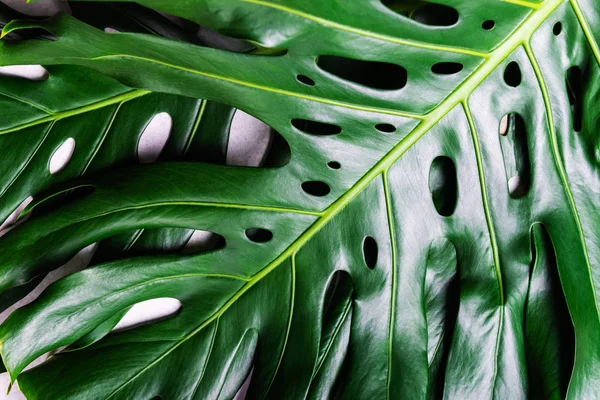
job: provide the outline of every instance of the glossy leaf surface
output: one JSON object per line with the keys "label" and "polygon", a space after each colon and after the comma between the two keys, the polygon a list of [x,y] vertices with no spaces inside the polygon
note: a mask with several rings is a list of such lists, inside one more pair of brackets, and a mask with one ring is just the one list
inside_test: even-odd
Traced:
{"label": "glossy leaf surface", "polygon": [[[597,309],[600,277],[600,152],[598,124],[600,7],[591,0],[387,2],[311,2],[296,0],[140,0],[140,4],[181,17],[255,46],[253,51],[243,53],[137,33],[107,33],[65,14],[46,22],[14,21],[3,28],[6,36],[39,31],[57,40],[4,41],[0,48],[0,64],[70,65],[62,68],[90,68],[158,98],[181,95],[217,101],[250,113],[281,134],[281,144],[260,169],[189,162],[175,162],[129,166],[74,180],[51,193],[89,187],[81,197],[63,205],[48,207],[0,239],[0,290],[9,291],[60,265],[87,244],[139,229],[178,228],[212,231],[224,237],[224,247],[194,255],[122,256],[59,280],[32,304],[14,312],[0,327],[1,352],[8,371],[30,398],[118,398],[209,399],[232,398],[250,374],[249,398],[583,398],[593,398],[600,389],[600,314]],[[168,320],[105,335],[124,310],[141,301],[163,297],[179,299],[183,308]],[[90,337],[95,338],[90,346],[60,353],[45,364],[24,372],[25,367],[43,353]]]}

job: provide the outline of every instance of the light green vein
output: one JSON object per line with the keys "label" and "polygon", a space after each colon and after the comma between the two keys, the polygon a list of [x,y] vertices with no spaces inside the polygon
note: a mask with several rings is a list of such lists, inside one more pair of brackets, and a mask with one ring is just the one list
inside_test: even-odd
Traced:
{"label": "light green vein", "polygon": [[573,215],[575,219],[585,257],[589,278],[593,288],[593,294],[594,302],[599,322],[600,320],[600,310],[598,306],[597,287],[594,280],[586,241],[582,225],[573,194],[570,189],[570,185],[560,153],[555,128],[553,112],[551,105],[549,93],[539,65],[528,42],[524,44],[526,52],[533,68],[541,90],[544,101],[549,129],[552,154],[559,173],[559,176],[570,206]]}
{"label": "light green vein", "polygon": [[538,9],[543,6],[539,3],[533,3],[528,1],[520,0],[502,0],[503,2],[517,5],[533,9],[536,10]]}
{"label": "light green vein", "polygon": [[97,154],[102,146],[109,132],[120,109],[123,103],[124,102],[120,102],[113,112],[109,121],[102,133],[101,137],[96,146],[88,161],[82,171],[80,175],[85,174]]}
{"label": "light green vein", "polygon": [[201,100],[201,104],[198,111],[191,134],[187,140],[183,153],[184,155],[188,152],[190,147],[197,132],[202,119],[203,118],[207,102],[206,100]]}
{"label": "light green vein", "polygon": [[0,130],[0,135],[22,130],[31,127],[48,122],[53,122],[62,119],[81,114],[105,107],[110,105],[127,101],[152,93],[150,91],[142,90],[134,90],[129,92],[122,94],[90,104],[80,107],[52,114],[42,118],[12,127]]}
{"label": "light green vein", "polygon": [[389,327],[388,332],[388,371],[386,385],[386,398],[389,399],[391,376],[392,376],[393,348],[393,338],[395,319],[397,291],[397,252],[395,240],[395,231],[392,210],[391,194],[389,186],[388,175],[387,169],[382,175],[385,197],[391,247],[392,269],[391,297]]}
{"label": "light green vein", "polygon": [[591,47],[593,53],[598,63],[600,63],[600,50],[598,45],[584,16],[580,6],[577,0],[570,0],[570,3],[582,28],[587,39]]}
{"label": "light green vein", "polygon": [[480,187],[484,212],[488,229],[492,249],[495,272],[498,285],[500,308],[500,313],[494,355],[494,371],[492,379],[492,396],[495,390],[498,373],[498,359],[501,335],[502,334],[504,318],[504,308],[505,302],[502,273],[501,271],[498,247],[495,229],[492,219],[487,193],[486,185],[486,181],[483,168],[483,163],[479,141],[476,128],[474,122],[467,100],[462,103],[469,125],[471,134],[473,141],[479,177]]}
{"label": "light green vein", "polygon": [[437,51],[449,52],[469,55],[487,59],[488,54],[468,49],[452,47],[450,46],[437,45],[402,39],[365,30],[346,25],[329,20],[282,5],[262,0],[240,0],[243,2],[268,7],[282,11],[328,27],[355,34],[397,44]]}
{"label": "light green vein", "polygon": [[30,106],[39,110],[47,114],[52,114],[52,111],[42,106],[26,100],[18,97],[14,95],[3,92],[0,92],[0,95],[2,95],[6,97],[26,105]]}

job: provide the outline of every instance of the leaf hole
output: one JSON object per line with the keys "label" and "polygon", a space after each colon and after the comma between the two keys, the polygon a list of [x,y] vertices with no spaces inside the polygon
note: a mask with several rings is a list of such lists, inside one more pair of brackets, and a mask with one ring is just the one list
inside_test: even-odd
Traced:
{"label": "leaf hole", "polygon": [[138,146],[138,158],[140,163],[151,163],[157,161],[170,136],[173,124],[171,116],[165,111],[154,116],[145,128],[139,139]]}
{"label": "leaf hole", "polygon": [[341,133],[342,128],[337,125],[332,124],[323,122],[314,121],[303,119],[293,119],[291,122],[293,126],[303,132],[308,134],[322,136],[326,136],[335,135]]}
{"label": "leaf hole", "polygon": [[248,228],[245,232],[247,238],[253,242],[258,243],[265,243],[270,241],[273,237],[273,233],[269,230],[262,228]]}
{"label": "leaf hole", "polygon": [[567,92],[571,109],[572,121],[573,129],[577,132],[581,132],[583,121],[583,76],[581,68],[577,66],[573,66],[567,70],[566,77]]}
{"label": "leaf hole", "polygon": [[450,75],[458,73],[463,70],[464,67],[463,64],[454,62],[441,62],[434,64],[431,68],[432,72],[439,75]]}
{"label": "leaf hole", "polygon": [[48,168],[50,174],[55,174],[62,171],[70,161],[74,152],[75,147],[76,143],[73,138],[69,138],[65,141],[56,149],[51,157]]}
{"label": "leaf hole", "polygon": [[455,25],[459,19],[459,14],[456,9],[449,6],[440,4],[423,1],[415,2],[408,2],[405,0],[382,0],[382,3],[391,10],[424,25],[433,26],[447,27]]}
{"label": "leaf hole", "polygon": [[366,236],[363,241],[363,256],[365,264],[370,270],[374,269],[377,263],[378,259],[378,247],[377,243],[374,238],[370,236]]}
{"label": "leaf hole", "polygon": [[487,20],[482,23],[482,27],[483,29],[488,31],[493,29],[494,28],[496,24],[494,20]]}
{"label": "leaf hole", "polygon": [[522,79],[522,75],[520,67],[518,63],[512,60],[507,66],[504,73],[504,80],[506,84],[512,87],[518,87],[521,83]]}
{"label": "leaf hole", "polygon": [[226,246],[226,242],[223,236],[210,231],[200,230],[196,230],[195,229],[182,250],[182,254],[197,254],[213,250],[224,248]]}
{"label": "leaf hole", "polygon": [[298,76],[297,74],[297,79],[299,82],[308,86],[315,86],[315,81],[305,75],[299,74]]}
{"label": "leaf hole", "polygon": [[317,64],[321,69],[342,79],[348,81],[374,89],[385,90],[399,90],[406,86],[407,80],[407,72],[405,68],[395,64],[384,62],[359,60],[338,56],[324,55],[317,58]]}
{"label": "leaf hole", "polygon": [[112,330],[113,332],[126,330],[154,323],[173,317],[179,312],[182,307],[181,303],[178,299],[172,298],[156,298],[134,304],[131,308],[123,317],[119,322]]}
{"label": "leaf hole", "polygon": [[529,153],[527,141],[526,126],[525,122],[519,114],[511,113],[503,117],[500,122],[499,133],[501,138],[500,142],[504,163],[507,181],[508,190],[511,197],[516,199],[525,196],[529,190],[530,182],[530,170]]}
{"label": "leaf hole", "polygon": [[331,190],[328,184],[320,181],[309,181],[302,183],[301,187],[307,194],[318,197],[322,197],[328,195]]}
{"label": "leaf hole", "polygon": [[287,164],[291,157],[291,150],[289,145],[285,138],[264,122],[255,117],[240,110],[236,110],[230,128],[226,160],[227,165],[243,166],[250,167],[280,167]]}
{"label": "leaf hole", "polygon": [[385,123],[381,123],[376,125],[375,128],[381,132],[387,133],[391,133],[396,131],[396,127],[394,125]]}
{"label": "leaf hole", "polygon": [[442,216],[449,217],[454,213],[458,198],[458,188],[456,168],[453,160],[446,156],[439,156],[433,160],[430,168],[429,177],[429,188],[436,211]]}
{"label": "leaf hole", "polygon": [[6,66],[0,67],[0,75],[5,76],[21,78],[33,81],[44,81],[49,78],[49,74],[47,70],[40,65],[16,65],[12,66]]}
{"label": "leaf hole", "polygon": [[335,161],[331,161],[327,163],[328,167],[332,169],[337,170],[341,168],[341,164],[339,162]]}
{"label": "leaf hole", "polygon": [[553,34],[556,36],[560,35],[562,31],[562,24],[561,22],[557,22],[553,27]]}

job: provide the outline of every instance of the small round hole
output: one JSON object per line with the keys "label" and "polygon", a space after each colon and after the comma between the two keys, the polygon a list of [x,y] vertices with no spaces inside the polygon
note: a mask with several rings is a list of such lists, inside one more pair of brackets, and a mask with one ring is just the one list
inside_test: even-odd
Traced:
{"label": "small round hole", "polygon": [[265,243],[270,241],[273,237],[273,233],[267,229],[259,228],[250,228],[246,229],[245,233],[249,240],[258,243]]}
{"label": "small round hole", "polygon": [[341,164],[339,162],[333,161],[331,161],[327,164],[329,168],[334,169],[336,170],[341,168]]}
{"label": "small round hole", "polygon": [[521,71],[518,63],[514,61],[509,63],[505,70],[504,75],[504,79],[506,84],[512,87],[517,87],[521,84],[522,76]]}
{"label": "small round hole", "polygon": [[385,133],[391,133],[396,131],[396,127],[393,125],[385,123],[381,123],[383,124],[378,124],[374,127],[378,130]]}
{"label": "small round hole", "polygon": [[555,36],[559,36],[562,31],[562,24],[561,22],[557,22],[554,26],[553,28],[553,32]]}
{"label": "small round hole", "polygon": [[378,248],[377,243],[373,237],[367,235],[363,242],[363,255],[366,266],[370,269],[374,269],[377,263],[378,257]]}
{"label": "small round hole", "polygon": [[315,82],[310,78],[304,75],[300,74],[298,75],[297,76],[297,80],[302,83],[309,86],[315,86]]}
{"label": "small round hole", "polygon": [[302,188],[306,193],[317,197],[321,197],[325,196],[331,192],[330,187],[326,183],[319,181],[309,181],[301,184]]}
{"label": "small round hole", "polygon": [[495,26],[495,21],[491,20],[487,20],[482,23],[482,28],[485,30],[492,30]]}

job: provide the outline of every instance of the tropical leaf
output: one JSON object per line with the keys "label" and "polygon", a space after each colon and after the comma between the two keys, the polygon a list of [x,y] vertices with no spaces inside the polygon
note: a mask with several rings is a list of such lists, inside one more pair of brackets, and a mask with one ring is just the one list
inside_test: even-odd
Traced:
{"label": "tropical leaf", "polygon": [[[249,398],[563,398],[594,398],[600,387],[599,240],[600,145],[596,129],[600,52],[597,44],[600,7],[590,0],[393,2],[326,2],[242,0],[140,0],[140,4],[181,17],[254,45],[255,52],[243,54],[137,33],[106,33],[65,14],[46,22],[16,20],[4,26],[3,35],[46,32],[47,40],[4,41],[0,48],[0,64],[74,65],[91,68],[141,90],[203,98],[245,110],[278,131],[285,140],[276,161],[258,169],[185,162],[131,166],[68,182],[53,193],[71,193],[84,186],[89,192],[66,204],[45,209],[0,239],[0,291],[17,287],[59,265],[89,243],[137,229],[174,228],[209,230],[226,239],[223,248],[194,255],[169,255],[123,258],[95,266],[57,281],[36,302],[14,312],[0,327],[1,353],[9,372],[29,398],[140,398],[187,399],[232,398],[250,374]],[[48,362],[23,373],[24,368],[41,354],[73,343],[116,322],[125,310],[142,300],[176,297],[183,305],[180,313],[163,321],[111,334],[82,349],[59,353]]]}
{"label": "tropical leaf", "polygon": [[[66,181],[80,175],[113,166],[138,163],[138,142],[142,133],[157,113],[167,113],[171,121],[175,119],[162,153],[162,159],[186,158],[221,163],[225,163],[225,153],[233,108],[214,103],[175,96],[154,95],[146,91],[135,90],[85,68],[66,66],[49,66],[45,82],[32,82],[11,77],[2,77],[3,104],[7,116],[2,127],[0,146],[9,157],[4,158],[2,168],[6,172],[1,195],[0,221],[8,220],[2,227],[1,235],[20,222],[18,218],[24,206],[30,204],[30,196],[49,186]],[[183,30],[155,12],[139,6],[127,5],[122,7],[100,4],[74,5],[74,14],[96,24],[106,23],[106,14],[110,15],[110,24],[121,31],[158,32],[165,36],[198,42],[197,38],[182,34]],[[69,140],[73,140],[76,150],[66,169],[54,172],[41,160],[50,160],[60,147]],[[2,310],[40,281],[36,279],[29,284],[2,296]],[[186,230],[170,231],[171,240],[166,247],[181,248],[193,232]],[[109,252],[106,246],[121,250],[133,245],[124,239],[114,238],[111,242],[102,245],[100,252],[105,258]],[[149,232],[134,232],[123,235],[128,238],[136,237],[136,247],[144,247]],[[0,5],[0,18],[5,23],[19,15],[7,7]],[[154,231],[153,236],[161,237],[160,231]],[[90,131],[99,132],[90,136]]]}

